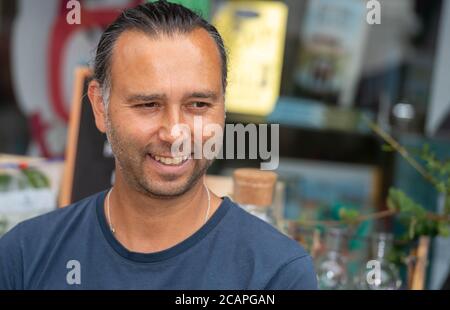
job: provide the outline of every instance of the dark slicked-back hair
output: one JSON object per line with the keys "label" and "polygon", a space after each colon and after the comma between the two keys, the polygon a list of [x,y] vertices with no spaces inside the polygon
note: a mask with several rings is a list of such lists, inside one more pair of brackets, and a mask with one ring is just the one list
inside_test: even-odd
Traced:
{"label": "dark slicked-back hair", "polygon": [[111,61],[113,48],[120,34],[128,30],[135,30],[140,31],[147,35],[152,36],[182,34],[187,34],[196,29],[201,28],[205,29],[214,40],[216,44],[221,58],[222,80],[223,91],[225,91],[227,83],[227,57],[222,38],[215,27],[197,14],[183,6],[165,1],[158,1],[142,4],[132,9],[127,9],[111,24],[108,27],[102,35],[97,48],[94,64],[94,79],[98,81],[103,90],[104,94],[109,94],[109,90],[111,85]]}

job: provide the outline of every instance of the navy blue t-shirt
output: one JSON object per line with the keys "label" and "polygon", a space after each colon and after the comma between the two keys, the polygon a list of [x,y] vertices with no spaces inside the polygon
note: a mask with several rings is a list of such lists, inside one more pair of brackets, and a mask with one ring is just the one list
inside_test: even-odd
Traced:
{"label": "navy blue t-shirt", "polygon": [[137,253],[129,251],[117,241],[108,228],[103,209],[103,204],[106,192],[100,192],[72,205],[26,221],[19,224],[0,239],[0,289],[276,289],[317,289],[316,277],[311,258],[298,243],[284,235],[268,224],[245,211],[229,199],[225,197],[218,209],[204,226],[182,242],[166,250],[153,253]]}

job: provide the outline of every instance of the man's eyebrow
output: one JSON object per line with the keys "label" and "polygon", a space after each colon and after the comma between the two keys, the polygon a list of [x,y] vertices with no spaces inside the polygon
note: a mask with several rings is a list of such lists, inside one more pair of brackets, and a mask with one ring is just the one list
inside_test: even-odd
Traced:
{"label": "man's eyebrow", "polygon": [[167,97],[163,94],[135,94],[128,96],[126,99],[126,101],[131,102],[146,102],[158,100],[165,100],[166,98]]}
{"label": "man's eyebrow", "polygon": [[[160,94],[157,93],[153,94],[134,94],[127,97],[126,100],[128,102],[149,102],[159,100],[163,101],[167,99],[167,96],[164,94]],[[189,93],[183,96],[183,100],[186,100],[195,98],[206,99],[210,99],[214,101],[218,99],[218,94],[213,91],[194,91],[196,92]]]}
{"label": "man's eyebrow", "polygon": [[206,99],[217,100],[218,96],[218,95],[216,92],[212,91],[198,91],[190,93],[189,93],[184,96],[184,100],[188,99],[197,98]]}

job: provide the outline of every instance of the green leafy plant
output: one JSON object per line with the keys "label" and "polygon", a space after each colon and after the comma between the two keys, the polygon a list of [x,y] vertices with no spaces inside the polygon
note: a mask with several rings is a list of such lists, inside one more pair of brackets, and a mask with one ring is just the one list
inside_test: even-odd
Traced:
{"label": "green leafy plant", "polygon": [[0,173],[0,192],[3,191],[7,191],[9,185],[12,179],[12,177],[8,174],[4,173]]}
{"label": "green leafy plant", "polygon": [[383,151],[394,151],[401,155],[423,178],[432,184],[436,191],[444,196],[445,202],[443,215],[431,212],[415,201],[403,191],[393,187],[389,189],[387,200],[387,210],[367,214],[363,214],[357,209],[346,207],[341,207],[338,212],[338,218],[331,220],[299,220],[300,225],[313,227],[346,226],[350,232],[356,231],[363,222],[376,220],[388,217],[396,217],[406,229],[405,235],[396,237],[394,249],[390,255],[389,260],[397,264],[407,264],[412,257],[406,253],[414,243],[422,236],[450,236],[450,159],[440,160],[427,144],[417,150],[409,150],[402,146],[392,137],[369,119],[362,116],[371,129],[387,143],[382,146]]}
{"label": "green leafy plant", "polygon": [[416,202],[400,189],[390,188],[387,200],[387,204],[389,209],[398,216],[399,219],[407,228],[406,240],[414,240],[421,236],[428,236],[433,237],[437,235],[446,236],[450,236],[450,159],[439,160],[428,144],[423,145],[422,149],[416,150],[409,150],[401,145],[387,133],[369,119],[363,116],[371,129],[388,143],[382,147],[384,151],[396,151],[426,180],[431,183],[438,193],[443,194],[445,201],[444,210],[443,214],[438,214],[428,211],[421,205]]}
{"label": "green leafy plant", "polygon": [[50,182],[46,175],[34,168],[28,167],[29,168],[21,169],[21,173],[25,176],[28,183],[30,187],[35,188],[46,188],[50,187]]}
{"label": "green leafy plant", "polygon": [[0,192],[8,191],[16,188],[20,189],[33,188],[35,189],[48,188],[50,187],[50,182],[47,176],[36,168],[25,166],[19,166],[19,173],[13,173],[6,171],[0,172]]}

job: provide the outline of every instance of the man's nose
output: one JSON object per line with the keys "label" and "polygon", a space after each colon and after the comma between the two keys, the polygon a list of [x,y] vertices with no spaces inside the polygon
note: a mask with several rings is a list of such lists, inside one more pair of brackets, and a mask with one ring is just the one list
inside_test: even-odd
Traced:
{"label": "man's nose", "polygon": [[159,137],[161,141],[167,142],[171,144],[178,138],[181,133],[172,135],[173,131],[173,128],[182,123],[183,119],[179,108],[174,106],[167,108],[164,112],[164,114],[159,132]]}

